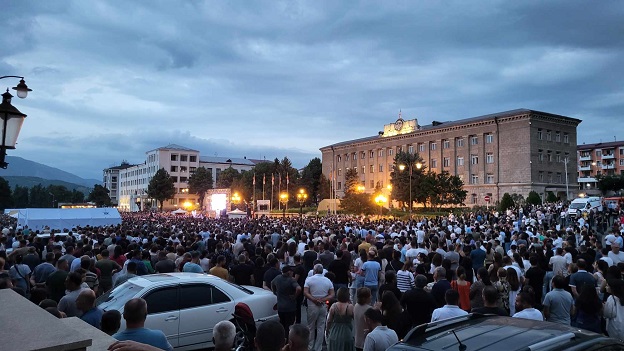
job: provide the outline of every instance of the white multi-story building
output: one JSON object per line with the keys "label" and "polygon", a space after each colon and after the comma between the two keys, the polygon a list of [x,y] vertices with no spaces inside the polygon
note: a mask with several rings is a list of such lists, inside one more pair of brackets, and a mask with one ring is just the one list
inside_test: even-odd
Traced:
{"label": "white multi-story building", "polygon": [[119,202],[120,195],[119,182],[119,174],[121,170],[135,166],[130,164],[124,161],[118,166],[114,166],[104,170],[103,183],[104,187],[109,190],[109,195],[111,199],[113,206],[117,206]]}
{"label": "white multi-story building", "polygon": [[251,170],[258,161],[244,158],[210,157],[200,157],[200,151],[172,144],[146,152],[146,160],[143,164],[112,167],[104,170],[104,184],[111,192],[111,200],[114,188],[119,210],[128,211],[135,211],[144,210],[156,207],[157,203],[147,195],[148,186],[151,179],[159,169],[164,168],[173,179],[176,192],[174,198],[165,202],[163,208],[168,209],[173,209],[177,207],[183,207],[187,202],[197,206],[198,196],[194,194],[190,194],[188,190],[188,180],[198,167],[204,167],[211,172],[216,186],[216,181],[221,171],[231,167],[239,171]]}

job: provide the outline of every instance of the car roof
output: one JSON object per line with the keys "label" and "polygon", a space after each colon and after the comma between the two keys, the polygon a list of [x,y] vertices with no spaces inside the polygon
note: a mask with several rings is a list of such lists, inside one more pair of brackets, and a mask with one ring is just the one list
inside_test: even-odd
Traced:
{"label": "car roof", "polygon": [[221,278],[208,274],[196,273],[176,272],[174,273],[168,273],[152,274],[135,277],[128,280],[130,282],[134,284],[138,285],[142,287],[148,287],[154,285],[158,285],[158,283],[169,281],[173,283],[174,282],[182,283],[183,282],[212,282],[220,280]]}
{"label": "car roof", "polygon": [[405,337],[403,343],[417,348],[421,350],[459,350],[460,342],[470,351],[483,350],[552,350],[574,340],[575,344],[602,337],[601,335],[559,324],[518,318],[495,316],[488,316],[477,314],[470,315],[422,325],[415,328]]}

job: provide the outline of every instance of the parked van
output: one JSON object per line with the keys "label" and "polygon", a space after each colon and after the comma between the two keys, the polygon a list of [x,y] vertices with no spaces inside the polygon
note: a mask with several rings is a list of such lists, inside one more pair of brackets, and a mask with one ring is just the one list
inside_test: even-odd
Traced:
{"label": "parked van", "polygon": [[602,201],[600,197],[588,197],[584,198],[577,198],[573,200],[568,208],[568,213],[571,217],[575,217],[581,213],[588,212],[594,209],[599,212],[603,211]]}

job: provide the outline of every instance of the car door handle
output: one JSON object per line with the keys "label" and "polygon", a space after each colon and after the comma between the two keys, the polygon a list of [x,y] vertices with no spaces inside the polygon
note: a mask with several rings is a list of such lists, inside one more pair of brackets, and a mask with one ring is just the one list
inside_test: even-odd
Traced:
{"label": "car door handle", "polygon": [[224,313],[228,312],[228,309],[224,308],[220,308],[215,311],[218,313]]}
{"label": "car door handle", "polygon": [[166,318],[165,321],[173,321],[178,319],[178,317],[176,316],[170,316]]}

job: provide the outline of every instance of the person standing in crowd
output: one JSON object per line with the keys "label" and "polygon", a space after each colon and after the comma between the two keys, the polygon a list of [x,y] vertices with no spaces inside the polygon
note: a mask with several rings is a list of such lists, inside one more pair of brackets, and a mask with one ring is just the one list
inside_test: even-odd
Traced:
{"label": "person standing in crowd", "polygon": [[191,261],[184,264],[182,271],[184,272],[193,273],[204,273],[203,269],[202,268],[199,263],[200,263],[200,252],[196,251],[191,252]]}
{"label": "person standing in crowd", "polygon": [[310,333],[308,328],[300,324],[295,324],[290,327],[290,330],[288,336],[288,341],[286,345],[282,349],[282,351],[308,351],[308,346]]}
{"label": "person standing in crowd", "polygon": [[359,351],[363,350],[366,334],[367,326],[365,316],[365,312],[370,308],[371,298],[371,294],[370,289],[363,287],[357,290],[357,302],[354,307],[354,345],[356,350]]}
{"label": "person standing in crowd", "polygon": [[607,291],[610,295],[607,300],[604,306],[604,317],[607,322],[607,332],[610,337],[623,341],[624,341],[624,281],[621,279],[609,279],[607,282]]}
{"label": "person standing in crowd", "polygon": [[451,289],[451,284],[446,278],[446,269],[443,267],[439,267],[434,270],[433,278],[435,282],[431,289],[431,293],[436,302],[437,307],[442,307],[445,303],[445,297],[446,291]]}
{"label": "person standing in crowd", "polygon": [[364,278],[363,285],[371,290],[372,300],[372,304],[376,303],[377,299],[378,292],[379,286],[379,276],[381,271],[381,267],[380,263],[375,260],[375,252],[369,249],[368,253],[368,257],[367,261],[363,263],[360,269]]}
{"label": "person standing in crowd", "polygon": [[456,275],[457,279],[451,282],[451,288],[457,291],[460,297],[460,302],[459,307],[465,311],[469,312],[471,308],[470,299],[470,289],[471,285],[470,282],[466,281],[466,269],[462,266],[458,266],[456,271]]}
{"label": "person standing in crowd", "polygon": [[415,279],[415,287],[405,292],[402,297],[400,302],[404,309],[407,311],[411,318],[411,326],[417,326],[431,321],[431,316],[437,304],[432,295],[424,289],[428,282],[426,276],[422,275],[417,275]]}
{"label": "person standing in crowd", "polygon": [[82,313],[81,319],[96,328],[100,329],[103,312],[102,310],[95,306],[96,297],[96,293],[89,289],[83,289],[80,293],[76,299],[76,306]]}
{"label": "person standing in crowd", "polygon": [[327,308],[326,301],[333,299],[334,295],[333,283],[327,278],[323,276],[323,264],[316,264],[313,269],[313,276],[306,279],[304,286],[304,294],[307,299],[307,317],[308,327],[310,331],[309,350],[320,351],[322,350],[327,312]]}
{"label": "person standing in crowd", "polygon": [[113,338],[120,341],[130,340],[150,345],[162,349],[162,350],[173,351],[172,347],[167,340],[163,332],[159,330],[153,330],[145,328],[144,326],[147,315],[147,304],[145,300],[138,298],[134,298],[125,303],[123,317],[126,322],[126,329],[113,335]]}
{"label": "person standing in crowd", "polygon": [[483,306],[474,308],[471,311],[471,313],[490,314],[501,316],[509,316],[509,312],[500,306],[499,299],[499,293],[496,287],[490,285],[484,287],[482,291],[482,296]]}
{"label": "person standing in crowd", "polygon": [[328,313],[326,330],[328,335],[327,342],[329,351],[352,351],[354,347],[353,321],[354,317],[354,306],[349,301],[349,291],[346,287],[342,287],[337,291],[336,296],[338,301],[331,306]]}
{"label": "person standing in crowd", "polygon": [[260,324],[257,330],[255,338],[255,344],[256,350],[261,351],[281,351],[285,344],[285,339],[286,335],[282,326],[280,323],[274,320],[269,320]]}
{"label": "person standing in crowd", "polygon": [[96,262],[95,267],[100,270],[100,288],[103,293],[109,290],[113,287],[113,274],[117,272],[122,270],[122,267],[116,262],[110,259],[109,258],[109,251],[105,249],[101,251],[102,258]]}
{"label": "person standing in crowd", "polygon": [[237,259],[238,263],[230,268],[230,276],[233,280],[235,284],[242,285],[253,285],[254,277],[254,268],[251,264],[247,263],[247,257],[243,254],[239,254]]}
{"label": "person standing in crowd", "polygon": [[214,326],[213,331],[213,337],[214,351],[231,351],[235,341],[236,335],[236,328],[234,324],[229,321],[225,320],[219,322]]}
{"label": "person standing in crowd", "polygon": [[456,290],[450,289],[445,292],[445,298],[446,304],[442,307],[435,309],[432,314],[431,322],[461,316],[467,315],[468,313],[459,307],[459,294]]}
{"label": "person standing in crowd", "polygon": [[566,285],[564,276],[556,275],[552,280],[552,284],[553,290],[546,294],[543,304],[543,313],[546,321],[567,325],[571,325],[571,315],[574,315],[574,301],[572,295],[564,289]]}
{"label": "person standing in crowd", "polygon": [[525,291],[520,292],[516,297],[515,304],[515,310],[517,311],[512,317],[516,318],[533,319],[531,320],[543,321],[544,317],[540,311],[534,308],[535,302],[534,297],[534,293],[531,291]]}
{"label": "person standing in crowd", "polygon": [[382,313],[378,310],[370,307],[364,314],[367,326],[370,331],[366,336],[363,349],[365,351],[384,351],[394,344],[398,342],[398,337],[395,331],[387,327],[382,325]]}
{"label": "person standing in crowd", "polygon": [[471,284],[469,294],[470,301],[470,305],[471,309],[483,307],[484,303],[482,296],[483,289],[487,286],[491,286],[492,284],[488,273],[486,267],[481,267],[477,272],[477,281],[473,284]]}
{"label": "person standing in crowd", "polygon": [[226,260],[225,256],[221,255],[219,255],[216,260],[216,264],[215,267],[211,268],[209,272],[212,275],[214,275],[220,278],[225,280],[229,280],[229,274],[227,269],[225,268],[226,264]]}
{"label": "person standing in crowd", "polygon": [[271,289],[277,297],[277,307],[280,322],[284,329],[285,334],[289,332],[289,327],[295,323],[296,315],[296,307],[297,295],[301,294],[301,288],[297,282],[293,277],[293,272],[292,267],[287,265],[282,268],[282,274],[274,278],[271,283]]}
{"label": "person standing in crowd", "polygon": [[175,272],[175,263],[167,257],[167,252],[162,250],[157,253],[158,261],[155,263],[154,268],[157,273],[170,273]]}
{"label": "person standing in crowd", "polygon": [[576,314],[572,322],[572,326],[596,332],[597,333],[601,333],[601,317],[603,314],[603,306],[597,292],[596,288],[587,284],[584,284],[579,295],[575,300],[575,310]]}
{"label": "person standing in crowd", "polygon": [[82,311],[77,307],[76,302],[77,298],[84,288],[82,288],[82,275],[76,272],[68,273],[66,280],[66,284],[67,294],[60,299],[58,306],[58,311],[65,313],[69,317],[82,317]]}

